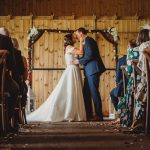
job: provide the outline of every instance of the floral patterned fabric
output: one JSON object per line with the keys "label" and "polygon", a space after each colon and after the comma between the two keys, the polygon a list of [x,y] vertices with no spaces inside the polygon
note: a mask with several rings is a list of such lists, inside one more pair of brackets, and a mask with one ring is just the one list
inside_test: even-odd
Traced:
{"label": "floral patterned fabric", "polygon": [[[135,107],[138,111],[137,112],[139,112],[140,108],[141,110],[141,105],[139,101],[136,101],[134,105],[133,90],[133,75],[132,60],[140,58],[139,57],[139,47],[135,47],[137,48],[128,49],[127,60],[126,70],[129,76],[129,77],[126,90],[126,95],[122,98],[121,98],[119,103],[118,104],[118,109],[120,113],[120,122],[123,127],[127,127],[131,126],[133,118],[133,105],[137,106]],[[137,76],[137,82],[141,81],[140,80],[140,78],[138,74]],[[138,113],[138,114],[134,114],[137,116],[140,114]]]}
{"label": "floral patterned fabric", "polygon": [[137,99],[138,99],[143,102],[144,102],[146,101],[147,87],[146,74],[145,61],[143,53],[144,48],[150,48],[150,41],[148,41],[143,43],[142,43],[139,48],[140,58],[139,56],[139,61],[137,65],[140,69],[142,72],[141,77],[141,81],[137,86],[136,100]]}

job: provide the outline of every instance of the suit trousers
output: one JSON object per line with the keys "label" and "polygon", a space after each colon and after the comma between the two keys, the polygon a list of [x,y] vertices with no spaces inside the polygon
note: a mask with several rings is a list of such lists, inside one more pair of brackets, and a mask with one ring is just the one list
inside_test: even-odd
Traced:
{"label": "suit trousers", "polygon": [[103,118],[102,109],[102,104],[100,95],[99,90],[99,85],[100,77],[99,73],[94,74],[89,76],[85,76],[84,82],[83,93],[85,104],[85,105],[86,110],[87,118],[91,118],[92,116],[92,99],[93,97],[94,104],[96,115],[97,116],[101,118],[102,116]]}

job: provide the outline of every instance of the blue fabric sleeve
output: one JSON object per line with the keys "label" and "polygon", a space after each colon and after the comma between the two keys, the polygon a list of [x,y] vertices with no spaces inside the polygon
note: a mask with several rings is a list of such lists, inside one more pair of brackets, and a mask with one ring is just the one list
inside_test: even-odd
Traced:
{"label": "blue fabric sleeve", "polygon": [[92,44],[90,40],[87,40],[86,43],[85,48],[85,52],[83,53],[85,53],[83,57],[79,59],[79,63],[83,65],[85,65],[93,59],[93,53],[92,48]]}

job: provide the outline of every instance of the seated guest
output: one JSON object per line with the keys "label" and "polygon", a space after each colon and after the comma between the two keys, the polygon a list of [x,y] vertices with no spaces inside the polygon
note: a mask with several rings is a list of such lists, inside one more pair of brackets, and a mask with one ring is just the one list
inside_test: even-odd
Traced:
{"label": "seated guest", "polygon": [[14,63],[14,69],[12,73],[13,78],[18,84],[19,86],[20,84],[20,83],[22,80],[23,75],[25,71],[24,64],[22,58],[21,51],[17,49],[19,49],[19,45],[17,39],[13,38],[12,37],[13,49]]}
{"label": "seated guest", "polygon": [[23,55],[22,58],[25,70],[23,76],[23,83],[24,87],[23,91],[22,96],[21,106],[24,107],[26,106],[27,96],[28,89],[27,85],[25,81],[26,81],[28,77],[28,74],[27,61],[26,59]]}
{"label": "seated guest", "polygon": [[[18,99],[19,87],[17,83],[15,82],[10,74],[14,69],[14,61],[13,50],[13,46],[10,36],[9,38],[9,33],[7,29],[3,27],[1,27],[0,30],[0,50],[4,50],[3,49],[10,51],[8,52],[10,53],[8,58],[7,59],[6,65],[7,69],[6,76],[6,83],[5,88],[7,89],[5,89],[10,95],[10,97],[8,101],[8,112],[9,122],[10,120],[9,124],[9,128],[10,130],[12,129],[14,130],[11,125],[11,118],[14,118],[14,108],[16,107],[17,99]],[[15,119],[14,121],[16,121]]]}
{"label": "seated guest", "polygon": [[[139,48],[140,54],[139,61],[137,65],[137,67],[140,69],[141,73],[140,71],[141,77],[141,81],[137,86],[136,99],[140,99],[140,101],[145,102],[146,100],[147,88],[146,90],[147,85],[146,76],[146,68],[145,63],[144,50],[146,53],[146,50],[149,50],[145,48],[150,48],[150,38],[149,36],[149,41],[147,41],[141,44]],[[150,53],[150,51],[147,51],[147,53]]]}
{"label": "seated guest", "polygon": [[28,77],[28,70],[27,61],[25,57],[23,55],[22,57],[23,62],[25,70],[25,71],[23,75],[23,80],[26,81]]}
{"label": "seated guest", "polygon": [[[21,54],[21,51],[17,49],[19,49],[19,45],[17,40],[16,38],[12,38],[12,42],[14,47],[13,50],[13,54],[15,59],[14,60],[14,69],[12,73],[13,79],[18,83],[20,91],[19,90],[19,94],[21,97],[21,103],[22,105],[20,106],[24,107],[26,103],[27,97],[27,86],[25,82],[26,78],[25,80],[25,76],[27,75],[27,69],[24,58]],[[17,114],[16,115],[17,117]],[[18,119],[19,121],[19,118]]]}
{"label": "seated guest", "polygon": [[[144,55],[143,53],[145,48],[150,48],[150,28],[147,29],[143,29],[139,32],[138,36],[137,41],[139,45],[139,60],[137,64],[136,70],[138,71],[140,75],[140,79],[138,83],[137,82],[135,97],[136,104],[134,112],[135,116],[134,115],[132,127],[134,130],[139,129],[140,126],[143,130],[145,126],[145,108],[147,97],[147,86],[146,75],[146,71]],[[140,106],[139,108],[137,107]]]}
{"label": "seated guest", "polygon": [[123,95],[123,85],[122,72],[121,67],[122,65],[126,65],[126,55],[125,55],[119,59],[118,62],[116,72],[116,87],[113,89],[112,90],[110,93],[110,96],[113,104],[116,111],[118,111],[118,106],[117,108],[118,102],[118,97],[122,97]]}
{"label": "seated guest", "polygon": [[126,95],[120,99],[119,104],[118,102],[118,107],[120,114],[120,122],[122,127],[127,127],[131,126],[133,118],[132,114],[133,114],[132,110],[133,106],[133,102],[132,104],[133,98],[133,81],[134,81],[133,77],[133,73],[132,62],[133,60],[137,60],[139,57],[139,47],[136,47],[136,42],[135,40],[131,40],[129,43],[129,47],[127,53],[127,62],[126,69],[129,79],[128,77],[128,81],[126,89]]}

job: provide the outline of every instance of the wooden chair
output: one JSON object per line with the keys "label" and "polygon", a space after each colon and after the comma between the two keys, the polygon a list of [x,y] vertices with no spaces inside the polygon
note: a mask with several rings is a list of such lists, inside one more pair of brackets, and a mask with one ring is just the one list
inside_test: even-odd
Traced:
{"label": "wooden chair", "polygon": [[[25,105],[21,103],[20,107],[21,105],[21,112],[22,120],[22,124],[27,124],[26,113],[26,105]],[[27,101],[27,99],[23,100],[23,97],[22,99],[23,101]]]}
{"label": "wooden chair", "polygon": [[8,93],[5,92],[5,88],[6,74],[6,63],[7,55],[10,53],[6,50],[0,50],[0,125],[1,135],[5,135],[7,133],[8,125],[8,116],[7,109],[8,111],[7,106],[7,101]]}
{"label": "wooden chair", "polygon": [[18,97],[18,102],[16,107],[15,108],[15,115],[17,116],[18,120],[18,121],[21,125],[23,123],[22,114],[21,104],[21,100],[22,96],[20,94]]}
{"label": "wooden chair", "polygon": [[[9,127],[8,128],[9,121],[13,123],[12,124],[13,127],[14,118],[11,119],[11,121],[8,119],[8,100],[7,100],[9,96],[9,93],[7,92],[5,92],[5,88],[6,74],[6,65],[7,55],[9,55],[9,51],[5,50],[0,50],[0,135],[6,135]],[[27,124],[25,109],[25,107],[22,107],[21,104],[21,100],[22,96],[20,94],[18,97],[18,107],[17,107],[14,109],[18,112],[19,116],[19,123],[23,124]]]}
{"label": "wooden chair", "polygon": [[27,124],[26,114],[25,109],[24,105],[23,107],[21,103],[22,99],[22,95],[19,95],[18,98],[18,104],[16,108],[15,107],[15,111],[16,111],[18,115],[18,119],[19,123],[23,125],[23,124]]}
{"label": "wooden chair", "polygon": [[125,69],[126,67],[124,64],[122,67],[121,65],[122,72],[123,84],[124,92],[123,90],[124,94],[125,97],[126,94],[126,87],[127,83],[126,85],[126,79],[129,78],[127,73]]}
{"label": "wooden chair", "polygon": [[[26,58],[23,56],[22,55],[22,59],[24,64],[25,70],[25,74],[24,72],[23,78],[24,82],[27,80],[28,76],[28,66]],[[27,124],[26,113],[25,109],[26,111],[25,106],[23,103],[21,107],[22,109],[22,115],[23,123],[26,124]],[[27,91],[28,89],[28,88],[25,84],[26,88]],[[27,96],[25,100],[26,102],[27,100]],[[23,98],[22,100],[24,101]],[[27,94],[27,93],[26,92],[26,94]]]}
{"label": "wooden chair", "polygon": [[[22,106],[22,102],[24,97],[22,97],[24,96],[20,94],[18,97],[18,103],[16,107],[15,106],[15,111],[18,118],[18,122],[23,125],[23,124],[27,124],[26,114],[25,107],[26,106]],[[22,58],[25,69],[25,72],[22,78],[22,80],[25,80],[23,81],[22,81],[23,83],[26,79],[27,80],[28,73],[27,66],[27,62],[25,57],[23,55]]]}
{"label": "wooden chair", "polygon": [[150,47],[149,49],[145,49],[144,53],[145,59],[145,63],[146,73],[147,87],[147,94],[146,109],[146,114],[145,129],[145,133],[147,136],[150,132]]}

